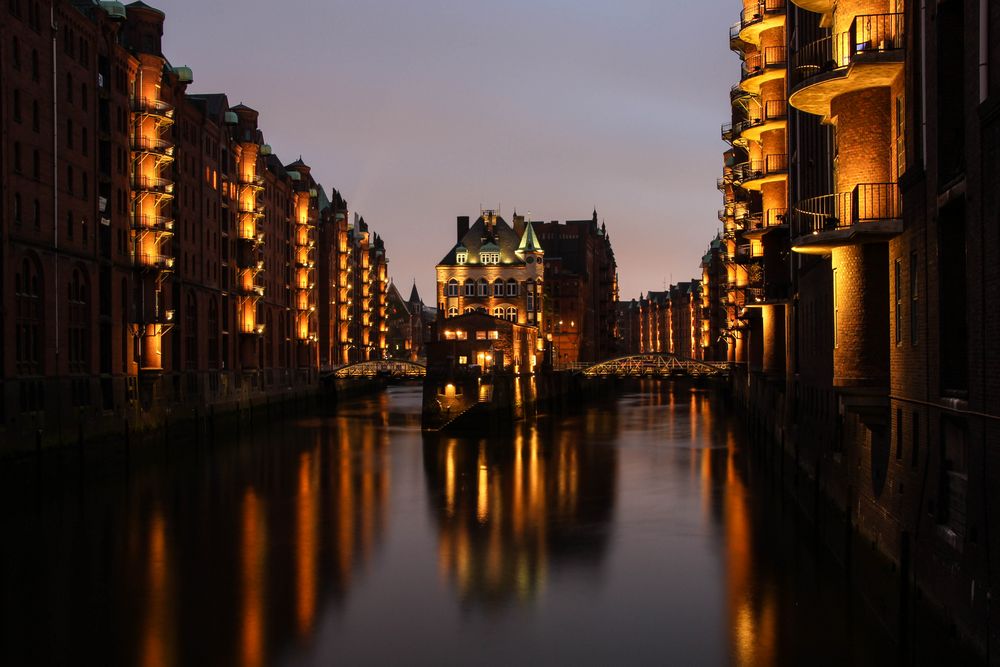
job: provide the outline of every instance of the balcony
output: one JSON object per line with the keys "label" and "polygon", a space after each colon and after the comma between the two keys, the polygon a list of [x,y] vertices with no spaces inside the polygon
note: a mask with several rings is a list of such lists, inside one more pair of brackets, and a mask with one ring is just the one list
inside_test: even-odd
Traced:
{"label": "balcony", "polygon": [[834,248],[857,244],[884,241],[902,232],[901,205],[897,184],[893,183],[858,184],[851,192],[839,193],[810,198],[798,203],[792,211],[793,251],[809,254],[827,254]]}
{"label": "balcony", "polygon": [[170,141],[156,137],[140,137],[132,138],[132,149],[135,153],[152,155],[163,158],[173,159],[174,147]]}
{"label": "balcony", "polygon": [[742,123],[738,124],[736,130],[737,138],[744,141],[760,142],[763,134],[767,132],[787,128],[788,106],[786,100],[770,100],[764,103],[763,109],[757,109],[758,116],[750,118]]}
{"label": "balcony", "polygon": [[[741,12],[740,27],[738,34],[738,39],[743,42],[759,46],[761,33],[770,29],[783,26],[785,21],[786,5],[785,0],[762,0],[751,12],[745,9]],[[732,40],[732,30],[730,34]]]}
{"label": "balcony", "polygon": [[747,190],[760,190],[764,184],[781,180],[787,179],[788,165],[788,154],[772,154],[766,156],[764,160],[753,160],[737,165],[733,170],[733,178],[735,184]]}
{"label": "balcony", "polygon": [[748,216],[744,236],[747,238],[758,238],[774,230],[786,228],[787,214],[787,209],[783,208],[772,208],[762,213],[756,213]]}
{"label": "balcony", "polygon": [[146,177],[138,176],[133,178],[132,183],[133,190],[139,193],[156,195],[162,198],[172,198],[174,185],[172,180],[156,177]]}
{"label": "balcony", "polygon": [[162,216],[132,215],[132,228],[140,233],[149,232],[165,234],[173,234],[174,222],[172,218]]}
{"label": "balcony", "polygon": [[742,105],[753,97],[752,94],[743,89],[740,84],[732,85],[730,92],[731,105]]}
{"label": "balcony", "polygon": [[748,308],[759,307],[788,302],[790,290],[786,278],[775,284],[769,283],[765,277],[763,279],[749,283],[745,290],[745,306]]}
{"label": "balcony", "polygon": [[150,98],[134,98],[131,102],[131,110],[137,114],[154,117],[162,121],[167,121],[172,122],[174,110],[173,105],[161,100],[157,100]]}
{"label": "balcony", "polygon": [[742,65],[741,80],[740,86],[745,91],[752,94],[759,94],[761,86],[766,82],[784,77],[787,64],[787,49],[783,46],[771,46],[754,53],[747,54]]}
{"label": "balcony", "polygon": [[871,88],[891,86],[894,79],[903,69],[904,57],[904,19],[901,13],[893,14],[863,15],[856,16],[848,32],[819,40],[804,47],[795,53],[792,60],[789,103],[795,108],[814,115],[827,116],[833,99],[842,94]]}
{"label": "balcony", "polygon": [[143,253],[137,252],[135,255],[135,265],[143,269],[153,271],[169,271],[173,269],[174,263],[174,258],[170,256],[154,253]]}
{"label": "balcony", "polygon": [[835,0],[790,0],[796,5],[801,8],[815,13],[827,15],[831,14],[835,4]]}

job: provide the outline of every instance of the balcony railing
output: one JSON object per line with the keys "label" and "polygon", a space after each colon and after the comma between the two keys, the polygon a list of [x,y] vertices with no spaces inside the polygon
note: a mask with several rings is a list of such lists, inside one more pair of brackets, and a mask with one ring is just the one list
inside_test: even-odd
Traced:
{"label": "balcony railing", "polygon": [[787,62],[787,49],[783,46],[773,46],[765,48],[762,52],[751,53],[747,55],[742,65],[741,82],[753,77],[762,74],[766,69],[784,67]]}
{"label": "balcony railing", "polygon": [[740,184],[750,181],[762,179],[769,176],[788,172],[788,158],[787,154],[772,154],[766,156],[764,160],[752,160],[738,165],[733,169],[734,177],[734,181]]}
{"label": "balcony railing", "polygon": [[132,218],[133,229],[141,231],[168,233],[172,233],[174,225],[174,220],[168,217],[162,216],[134,215]]}
{"label": "balcony railing", "polygon": [[173,268],[174,264],[174,258],[167,255],[148,253],[135,253],[135,260],[136,264],[144,268],[159,270],[168,270]]}
{"label": "balcony railing", "polygon": [[142,98],[134,98],[131,102],[131,108],[133,112],[163,117],[168,118],[172,116],[174,107],[166,101],[149,98],[144,97]]}
{"label": "balcony railing", "polygon": [[142,192],[164,194],[171,194],[173,191],[173,181],[167,179],[155,177],[144,177],[138,176],[133,178],[133,188],[138,191]]}
{"label": "balcony railing", "polygon": [[767,227],[773,227],[787,224],[787,215],[788,211],[787,208],[771,208],[766,211],[765,223]]}
{"label": "balcony railing", "polygon": [[881,54],[902,54],[905,47],[904,38],[904,20],[902,12],[892,14],[858,15],[847,32],[818,40],[799,49],[792,57],[791,87],[794,88],[816,77],[849,67],[852,63],[861,62],[870,57],[877,58]]}
{"label": "balcony railing", "polygon": [[901,204],[897,185],[893,183],[875,183],[873,184],[859,184],[850,192],[825,195],[804,200],[798,203],[793,210],[793,223],[796,237],[849,228],[854,226],[873,222],[899,220],[901,216]]}
{"label": "balcony railing", "polygon": [[172,142],[160,138],[139,136],[132,139],[132,147],[134,151],[140,152],[151,153],[164,156],[172,156],[174,148]]}
{"label": "balcony railing", "polygon": [[741,30],[761,22],[769,15],[784,13],[786,8],[786,4],[785,0],[764,0],[749,12],[745,9],[741,11],[740,22]]}

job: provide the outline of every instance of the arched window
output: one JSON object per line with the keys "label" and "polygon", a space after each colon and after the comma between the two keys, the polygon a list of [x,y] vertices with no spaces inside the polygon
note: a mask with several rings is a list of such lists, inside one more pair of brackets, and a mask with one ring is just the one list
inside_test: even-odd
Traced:
{"label": "arched window", "polygon": [[41,288],[42,284],[40,267],[34,258],[26,257],[22,262],[19,273],[15,275],[16,341],[16,367],[19,375],[40,375],[42,371],[41,366],[43,331]]}
{"label": "arched window", "polygon": [[448,281],[447,290],[447,296],[459,296],[459,288],[457,280],[452,279]]}
{"label": "arched window", "polygon": [[507,296],[518,296],[518,287],[517,282],[513,279],[509,279],[507,282]]}
{"label": "arched window", "polygon": [[470,314],[475,312],[476,311],[475,307],[465,307],[463,312],[465,313],[463,314]]}
{"label": "arched window", "polygon": [[493,284],[493,295],[498,297],[504,295],[504,282],[501,278],[497,278]]}
{"label": "arched window", "polygon": [[489,292],[489,284],[485,278],[480,278],[478,282],[478,296],[483,297],[488,296]]}
{"label": "arched window", "polygon": [[517,309],[513,307],[508,307],[506,311],[506,319],[512,322],[517,322],[518,317],[517,313]]}
{"label": "arched window", "polygon": [[505,313],[505,311],[503,307],[495,307],[492,312],[493,316],[499,318],[503,318]]}
{"label": "arched window", "polygon": [[197,300],[193,291],[188,291],[185,307],[184,316],[185,360],[185,367],[192,370],[197,367],[197,341],[198,337],[197,324]]}
{"label": "arched window", "polygon": [[73,268],[68,288],[68,305],[69,309],[68,332],[68,351],[70,372],[77,373],[88,373],[89,352],[88,319],[89,284],[85,273],[79,268]]}
{"label": "arched window", "polygon": [[454,317],[458,316],[458,308],[456,307],[452,307],[447,310],[448,317]]}
{"label": "arched window", "polygon": [[476,288],[474,280],[470,278],[465,280],[464,287],[464,295],[467,297],[474,297]]}

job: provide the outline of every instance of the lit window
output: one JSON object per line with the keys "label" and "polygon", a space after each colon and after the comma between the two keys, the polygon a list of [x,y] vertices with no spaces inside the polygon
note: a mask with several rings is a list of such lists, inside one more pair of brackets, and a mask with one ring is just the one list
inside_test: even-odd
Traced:
{"label": "lit window", "polygon": [[475,336],[476,340],[486,340],[487,338],[487,332],[485,331],[477,331]]}
{"label": "lit window", "polygon": [[488,338],[491,340],[498,340],[499,338],[499,331],[495,330],[492,330],[488,332]]}
{"label": "lit window", "polygon": [[508,307],[506,313],[506,319],[512,322],[517,322],[517,309],[513,307]]}
{"label": "lit window", "polygon": [[457,280],[453,279],[449,281],[447,288],[447,296],[458,296],[459,292]]}
{"label": "lit window", "polygon": [[465,355],[460,355],[458,358],[458,363],[461,365],[467,365],[468,363],[468,357]]}
{"label": "lit window", "polygon": [[470,314],[475,312],[476,311],[475,307],[467,307],[463,310],[464,314]]}
{"label": "lit window", "polygon": [[457,340],[467,340],[468,338],[467,332],[463,330],[459,330],[455,332],[455,336]]}
{"label": "lit window", "polygon": [[527,298],[527,310],[530,312],[534,311],[534,294],[528,291]]}
{"label": "lit window", "polygon": [[493,313],[492,313],[494,317],[503,318],[504,316],[504,308],[500,307],[497,307],[493,309]]}
{"label": "lit window", "polygon": [[466,264],[468,256],[467,252],[463,250],[456,253],[456,263],[460,265]]}
{"label": "lit window", "polygon": [[452,307],[448,309],[448,317],[455,317],[459,315],[458,310],[456,307]]}

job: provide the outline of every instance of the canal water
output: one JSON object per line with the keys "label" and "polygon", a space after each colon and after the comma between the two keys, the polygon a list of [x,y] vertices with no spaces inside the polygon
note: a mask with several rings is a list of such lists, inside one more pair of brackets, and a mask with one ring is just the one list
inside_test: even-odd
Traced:
{"label": "canal water", "polygon": [[[427,436],[420,431],[420,389],[406,386],[344,402],[334,415],[291,418],[207,443],[157,454],[159,461],[131,467],[129,474],[93,474],[82,482],[47,483],[41,496],[7,504],[0,516],[0,665],[75,664],[162,666],[418,664],[897,665],[900,652],[838,564],[829,559],[764,473],[756,472],[736,419],[706,391],[652,381],[578,412],[519,425],[511,436],[491,439]],[[943,639],[928,632],[911,656],[916,664],[956,664]]]}

